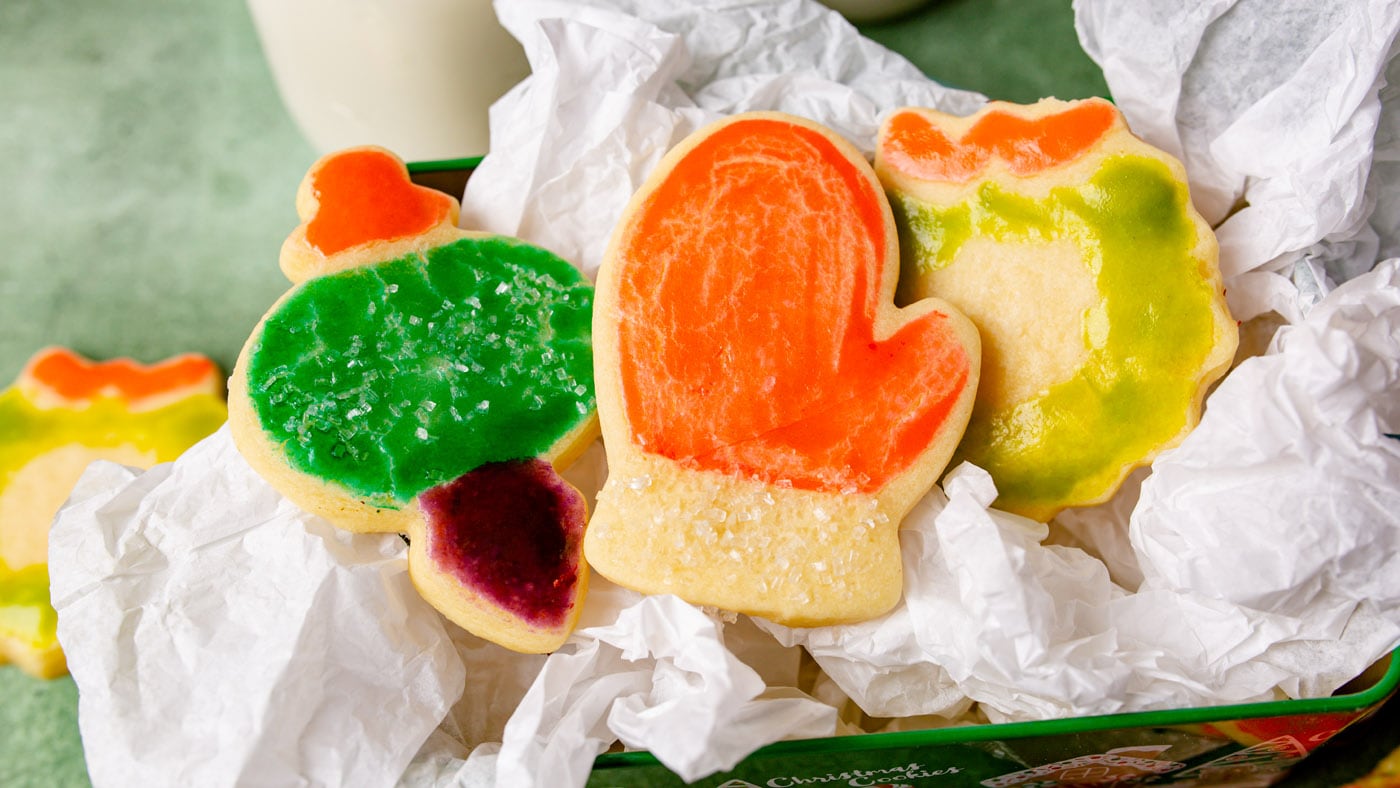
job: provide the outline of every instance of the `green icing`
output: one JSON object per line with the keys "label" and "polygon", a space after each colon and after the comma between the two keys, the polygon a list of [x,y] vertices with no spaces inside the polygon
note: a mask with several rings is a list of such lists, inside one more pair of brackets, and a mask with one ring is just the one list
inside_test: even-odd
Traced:
{"label": "green icing", "polygon": [[1124,465],[1140,459],[1184,429],[1187,408],[1215,339],[1215,304],[1219,295],[1192,254],[1198,237],[1187,215],[1188,193],[1163,163],[1148,157],[1122,156],[1107,159],[1089,183],[1055,188],[1045,199],[1031,199],[986,183],[968,202],[938,210],[906,195],[892,194],[908,274],[952,264],[962,244],[975,235],[1003,242],[1034,243],[1064,239],[1077,243],[1096,283],[1108,329],[1097,342],[1084,330],[1087,361],[1077,374],[1037,397],[996,412],[975,409],[958,455],[990,471],[998,483],[999,505],[1016,510],[1056,507],[1061,501],[1093,500],[1116,483]]}
{"label": "green icing", "polygon": [[266,320],[246,365],[253,408],[272,440],[284,447],[288,462],[299,471],[336,483],[374,505],[396,509],[427,489],[453,479],[485,463],[540,455],[591,415],[594,408],[591,339],[592,288],[573,266],[543,249],[503,237],[467,238],[430,251],[309,280],[286,297]]}
{"label": "green icing", "polygon": [[0,637],[12,638],[35,648],[49,648],[56,643],[57,615],[50,602],[47,568],[43,563],[12,571],[4,562],[0,560]]}

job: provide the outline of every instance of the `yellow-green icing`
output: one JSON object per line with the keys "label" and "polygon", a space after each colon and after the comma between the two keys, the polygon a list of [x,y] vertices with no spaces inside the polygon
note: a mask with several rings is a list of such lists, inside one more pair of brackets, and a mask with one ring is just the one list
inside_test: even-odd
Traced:
{"label": "yellow-green icing", "polygon": [[[1207,360],[1215,343],[1218,289],[1193,253],[1199,239],[1189,218],[1187,189],[1164,164],[1152,158],[1126,155],[1106,159],[1092,179],[1080,185],[1056,187],[1045,199],[1032,199],[987,183],[969,200],[944,210],[899,193],[892,194],[908,275],[952,264],[964,242],[975,236],[1024,245],[1069,240],[1080,248],[1101,300],[1097,315],[1085,315],[1083,340],[1088,359],[1077,373],[1029,400],[995,411],[977,407],[958,451],[960,457],[987,469],[998,483],[998,506],[1012,511],[1048,512],[1070,503],[1093,501],[1115,487],[1126,467],[1140,461],[1183,430]],[[1008,298],[1044,298],[1040,293],[1007,293]],[[1090,332],[1091,318],[1107,331]]]}
{"label": "yellow-green icing", "polygon": [[[190,395],[161,408],[132,414],[122,400],[100,397],[84,408],[38,408],[16,387],[0,393],[0,495],[6,491],[17,473],[30,462],[51,451],[74,444],[98,448],[129,446],[144,453],[153,454],[157,462],[172,461],[191,445],[218,428],[227,417],[223,400],[211,394]],[[0,637],[10,637],[33,644],[37,649],[53,646],[56,616],[49,602],[47,567],[43,563],[12,570],[0,560]],[[47,528],[48,523],[35,523],[32,527]]]}
{"label": "yellow-green icing", "polygon": [[37,650],[52,648],[57,642],[56,633],[57,615],[50,602],[47,566],[41,563],[17,570],[12,569],[0,559],[0,639],[11,639]]}
{"label": "yellow-green icing", "polygon": [[130,446],[140,451],[154,453],[157,462],[172,461],[191,445],[216,430],[226,420],[226,407],[221,398],[210,394],[191,395],[150,411],[132,413],[122,400],[100,397],[84,408],[38,408],[15,387],[0,393],[0,495],[5,491],[15,473],[32,460],[54,449],[73,444],[95,447]]}

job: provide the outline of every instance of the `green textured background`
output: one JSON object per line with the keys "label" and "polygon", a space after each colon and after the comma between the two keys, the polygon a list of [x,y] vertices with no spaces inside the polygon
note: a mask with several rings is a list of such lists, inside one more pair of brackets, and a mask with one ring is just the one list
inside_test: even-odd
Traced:
{"label": "green textured background", "polygon": [[[0,307],[0,385],[12,379],[35,349],[58,343],[96,357],[129,355],[148,362],[186,350],[205,352],[228,369],[251,326],[287,285],[276,267],[277,249],[296,221],[292,198],[303,173],[316,157],[280,105],[245,6],[240,2],[5,0],[0,3]],[[1102,76],[1076,43],[1069,0],[944,0],[892,23],[864,28],[870,37],[906,55],[935,80],[1002,98],[1027,102],[1048,94],[1068,98],[1106,94]],[[39,683],[6,666],[0,669],[0,786],[56,788],[87,785],[76,724],[76,690],[70,679]]]}

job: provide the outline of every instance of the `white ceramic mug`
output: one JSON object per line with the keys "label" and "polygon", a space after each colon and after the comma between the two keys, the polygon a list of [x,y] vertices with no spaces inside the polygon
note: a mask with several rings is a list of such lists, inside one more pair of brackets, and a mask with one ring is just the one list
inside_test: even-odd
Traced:
{"label": "white ceramic mug", "polygon": [[248,5],[283,102],[306,137],[320,153],[361,144],[380,144],[411,162],[484,155],[488,150],[488,108],[496,99],[530,73],[522,48],[497,22],[490,0],[248,0]]}

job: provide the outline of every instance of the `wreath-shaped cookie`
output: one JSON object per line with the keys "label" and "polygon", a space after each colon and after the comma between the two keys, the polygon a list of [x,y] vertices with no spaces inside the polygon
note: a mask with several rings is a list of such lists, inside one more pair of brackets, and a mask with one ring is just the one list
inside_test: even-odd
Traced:
{"label": "wreath-shaped cookie", "polygon": [[990,471],[998,486],[997,507],[1045,521],[1063,508],[1105,501],[1131,470],[1180,440],[1198,422],[1206,390],[1228,369],[1237,345],[1237,328],[1225,306],[1214,235],[1191,204],[1181,163],[1135,137],[1111,103],[1097,99],[1068,103],[1049,99],[1028,107],[995,102],[967,119],[918,108],[898,110],[885,121],[879,139],[875,166],[896,210],[904,259],[903,297],[911,300],[937,294],[965,312],[979,328],[983,343],[983,371],[975,409],[958,455]]}

